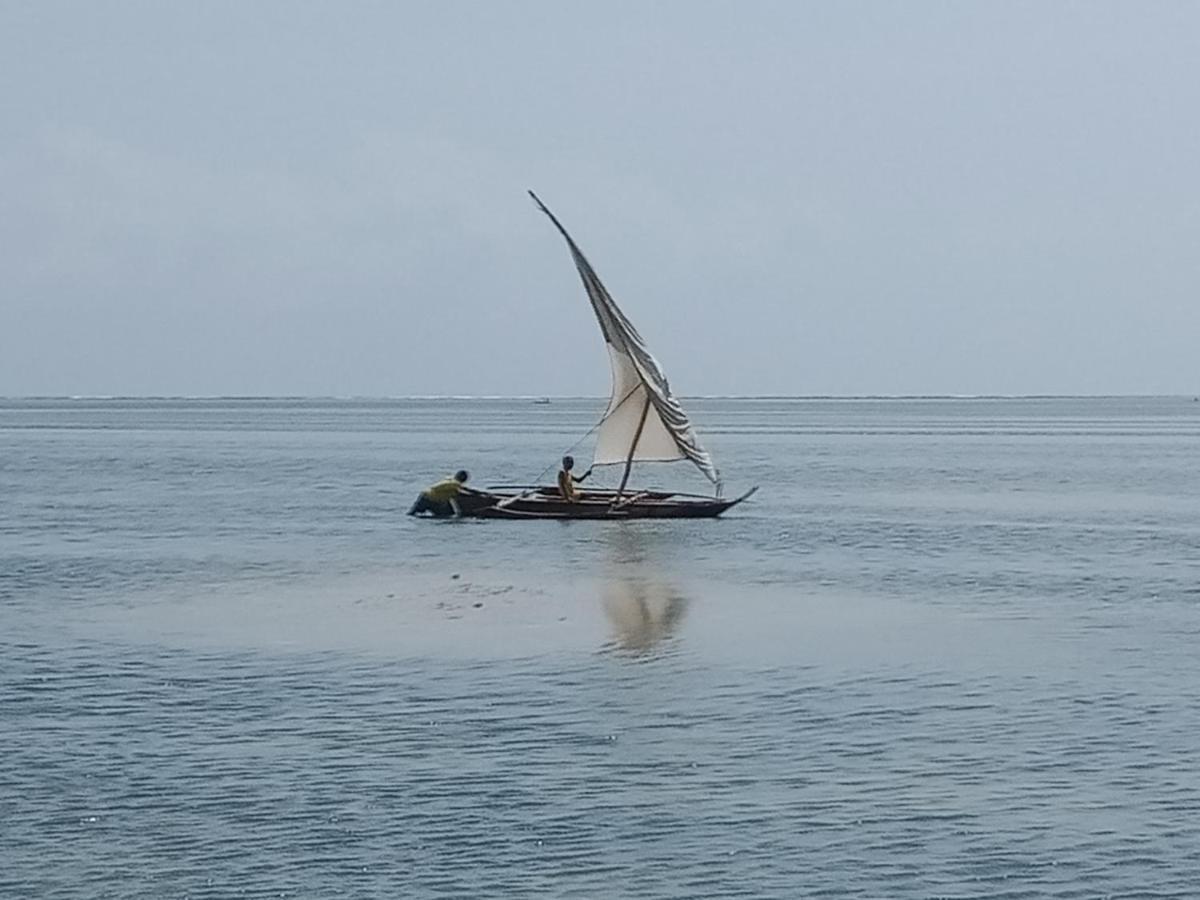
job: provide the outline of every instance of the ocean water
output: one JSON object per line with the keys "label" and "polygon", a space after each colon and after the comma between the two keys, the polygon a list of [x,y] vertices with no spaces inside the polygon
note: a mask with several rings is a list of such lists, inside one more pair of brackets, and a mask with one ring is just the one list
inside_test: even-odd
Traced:
{"label": "ocean water", "polygon": [[[700,400],[688,404],[733,493],[760,484],[756,497],[717,522],[421,522],[402,515],[418,489],[462,466],[480,483],[528,483],[591,427],[600,401],[0,400],[0,896],[17,898],[434,897],[1194,897],[1200,895],[1200,401],[1166,398],[878,400]],[[635,482],[699,490],[705,482],[678,467],[648,466]]]}

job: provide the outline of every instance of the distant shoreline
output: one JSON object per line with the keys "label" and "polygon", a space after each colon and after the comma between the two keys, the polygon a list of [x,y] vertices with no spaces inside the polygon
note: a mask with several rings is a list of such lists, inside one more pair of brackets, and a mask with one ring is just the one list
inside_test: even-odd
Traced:
{"label": "distant shoreline", "polygon": [[[209,401],[238,402],[387,402],[440,401],[463,402],[496,401],[529,402],[546,401],[550,403],[584,401],[607,402],[608,396],[565,395],[247,395],[14,395],[0,396],[0,401],[114,401]],[[1194,400],[1197,395],[1188,393],[1140,394],[1005,394],[995,393],[973,394],[749,394],[679,395],[681,400],[796,401],[911,401],[1028,400],[1175,399]]]}

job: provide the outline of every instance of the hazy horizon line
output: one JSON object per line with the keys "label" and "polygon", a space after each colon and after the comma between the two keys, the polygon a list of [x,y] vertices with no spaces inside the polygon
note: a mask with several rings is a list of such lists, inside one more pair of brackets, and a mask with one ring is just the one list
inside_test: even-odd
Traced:
{"label": "hazy horizon line", "polygon": [[[28,394],[24,395],[0,395],[2,401],[54,400],[63,401],[193,400],[202,401],[429,401],[527,401],[533,404],[583,400],[605,402],[610,398],[602,395],[501,394],[424,394],[402,395],[366,394],[74,394]],[[762,401],[778,400],[831,401],[856,400],[1025,400],[1048,399],[1165,399],[1174,398],[1200,400],[1200,395],[1185,393],[966,393],[897,394],[879,393],[852,394],[681,394],[679,400],[739,400]]]}

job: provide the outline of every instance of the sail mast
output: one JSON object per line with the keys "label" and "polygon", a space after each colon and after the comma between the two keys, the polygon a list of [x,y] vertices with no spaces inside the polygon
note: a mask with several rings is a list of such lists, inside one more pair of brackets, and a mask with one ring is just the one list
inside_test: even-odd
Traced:
{"label": "sail mast", "polygon": [[630,475],[634,458],[638,443],[642,434],[650,407],[650,402],[648,397],[643,406],[640,420],[632,441],[621,481],[617,491],[617,500],[622,496]]}

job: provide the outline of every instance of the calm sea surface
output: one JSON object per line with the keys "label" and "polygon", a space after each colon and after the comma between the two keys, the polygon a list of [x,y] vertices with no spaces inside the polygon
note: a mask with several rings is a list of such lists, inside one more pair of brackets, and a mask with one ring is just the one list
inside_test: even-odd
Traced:
{"label": "calm sea surface", "polygon": [[[965,400],[707,400],[688,404],[733,493],[761,484],[760,494],[719,521],[602,523],[417,521],[403,515],[418,489],[463,466],[477,484],[531,482],[597,420],[599,401],[0,400],[0,898],[451,897],[1200,897],[1200,403],[1187,398]],[[647,466],[637,483],[703,490],[705,482],[678,467]]]}

